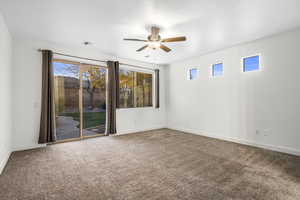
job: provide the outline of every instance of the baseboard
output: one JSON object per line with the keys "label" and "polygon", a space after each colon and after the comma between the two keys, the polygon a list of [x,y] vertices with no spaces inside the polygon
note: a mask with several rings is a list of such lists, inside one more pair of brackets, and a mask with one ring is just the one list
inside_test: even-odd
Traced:
{"label": "baseboard", "polygon": [[265,149],[278,152],[289,154],[293,155],[300,156],[300,150],[288,147],[282,146],[277,146],[268,144],[258,143],[254,141],[250,141],[242,139],[236,138],[228,137],[212,134],[200,132],[193,130],[192,129],[168,127],[170,129],[184,132],[193,134],[222,140],[236,143]]}
{"label": "baseboard", "polygon": [[3,159],[0,161],[0,173],[1,175],[4,169],[11,154],[11,152],[7,151],[9,152],[4,153]]}
{"label": "baseboard", "polygon": [[134,133],[148,131],[155,130],[159,129],[166,128],[165,126],[158,126],[149,128],[138,129],[134,129],[122,130],[117,132],[117,135],[121,135]]}
{"label": "baseboard", "polygon": [[[148,128],[138,129],[134,129],[122,130],[117,132],[117,135],[120,135],[127,134],[140,132],[154,130],[164,128],[166,127],[164,126],[153,126],[155,127]],[[18,151],[31,150],[29,149],[41,148],[46,146],[46,144],[37,144],[35,145],[29,145],[25,146],[13,147],[13,152]]]}
{"label": "baseboard", "polygon": [[33,149],[44,147],[46,147],[46,144],[37,144],[35,145],[23,146],[17,147],[13,147],[13,152],[18,151],[23,151]]}

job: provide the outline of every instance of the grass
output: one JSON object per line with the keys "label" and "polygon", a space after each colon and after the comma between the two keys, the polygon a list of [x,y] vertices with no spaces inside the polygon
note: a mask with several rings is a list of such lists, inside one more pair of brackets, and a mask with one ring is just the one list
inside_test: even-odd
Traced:
{"label": "grass", "polygon": [[[106,113],[104,112],[87,112],[83,113],[83,128],[89,128],[97,126],[104,124],[105,124],[106,120]],[[72,113],[64,113],[60,115],[64,116],[68,116],[73,117],[74,120],[80,122],[80,114],[79,112],[76,112]]]}

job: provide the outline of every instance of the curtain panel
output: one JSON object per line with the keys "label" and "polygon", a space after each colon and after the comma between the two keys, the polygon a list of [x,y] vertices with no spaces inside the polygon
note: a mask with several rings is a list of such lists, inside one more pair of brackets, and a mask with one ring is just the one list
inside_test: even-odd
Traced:
{"label": "curtain panel", "polygon": [[107,80],[106,103],[106,135],[114,134],[117,132],[116,127],[116,108],[119,108],[119,62],[117,61],[108,61],[107,64],[108,67]]}
{"label": "curtain panel", "polygon": [[160,99],[159,92],[160,94],[159,87],[160,89],[159,78],[160,80],[159,73],[159,69],[155,69],[155,108],[159,108],[160,106]]}
{"label": "curtain panel", "polygon": [[53,90],[54,86],[53,68],[52,63],[53,55],[52,51],[48,50],[43,50],[42,53],[42,89],[41,110],[40,124],[39,137],[39,144],[49,143],[57,141],[56,140],[55,127],[54,100],[54,94]]}

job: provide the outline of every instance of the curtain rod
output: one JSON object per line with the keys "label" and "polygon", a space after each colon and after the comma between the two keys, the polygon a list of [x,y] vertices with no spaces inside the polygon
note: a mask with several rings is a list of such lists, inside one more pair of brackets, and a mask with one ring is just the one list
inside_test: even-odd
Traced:
{"label": "curtain rod", "polygon": [[[62,53],[56,52],[53,51],[53,54],[60,55],[68,57],[76,58],[80,59],[93,61],[106,63],[108,61],[94,59],[82,57],[70,55]],[[146,67],[138,66],[139,65],[134,65],[123,63],[119,63],[120,65],[124,65],[133,67],[138,68],[149,70],[155,71],[154,70],[156,69]],[[41,52],[45,49],[38,49],[39,52]]]}

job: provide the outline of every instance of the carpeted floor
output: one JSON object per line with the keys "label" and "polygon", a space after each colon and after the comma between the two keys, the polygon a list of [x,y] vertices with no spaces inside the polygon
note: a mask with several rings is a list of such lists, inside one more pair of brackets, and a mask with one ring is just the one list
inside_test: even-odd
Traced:
{"label": "carpeted floor", "polygon": [[185,199],[190,200],[199,199],[208,200],[247,199],[282,200],[300,200],[300,157],[293,156],[227,142],[166,129],[119,136],[94,138],[82,141],[52,145],[45,148],[13,153],[3,173],[0,177],[0,200],[7,200],[135,200],[151,199],[167,200]]}

